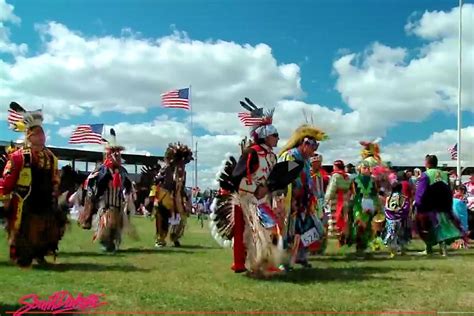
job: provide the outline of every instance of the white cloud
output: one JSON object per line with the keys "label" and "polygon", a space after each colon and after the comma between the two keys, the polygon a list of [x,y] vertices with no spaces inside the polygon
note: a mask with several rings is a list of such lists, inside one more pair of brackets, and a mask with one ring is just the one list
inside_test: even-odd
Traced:
{"label": "white cloud", "polygon": [[0,21],[7,22],[11,22],[15,24],[19,24],[21,21],[21,19],[13,13],[14,8],[11,4],[7,4],[5,0],[0,0]]}
{"label": "white cloud", "polygon": [[[387,126],[406,121],[421,121],[429,116],[433,111],[442,111],[455,112],[457,100],[458,30],[457,25],[459,10],[455,8],[448,12],[425,12],[420,20],[412,21],[407,24],[406,29],[409,33],[429,41],[419,49],[419,54],[413,58],[408,57],[414,53],[403,47],[393,48],[377,42],[371,45],[365,52],[358,54],[348,54],[341,57],[334,62],[334,69],[339,77],[337,81],[337,89],[351,108],[359,112],[370,120],[381,120]],[[463,78],[462,101],[464,111],[474,111],[473,77],[474,71],[474,18],[474,5],[466,4],[463,9]]]}
{"label": "white cloud", "polygon": [[21,19],[13,13],[14,8],[11,4],[7,4],[5,0],[0,0],[0,53],[8,53],[14,55],[21,55],[26,53],[28,48],[26,44],[23,43],[18,45],[11,42],[10,37],[10,31],[9,27],[5,26],[5,23],[11,23],[19,25],[21,21]]}
{"label": "white cloud", "polygon": [[[416,15],[412,16],[410,20],[405,27],[406,33],[412,33],[426,40],[437,40],[449,37],[453,37],[457,35],[459,30],[459,7],[455,7],[449,12],[439,11],[425,12],[420,19],[416,19]],[[463,14],[462,18],[464,27],[463,25],[464,40],[472,42],[474,34],[473,28],[471,27],[474,19],[472,10],[473,4],[463,4]]]}
{"label": "white cloud", "polygon": [[237,101],[242,95],[253,97],[257,101],[273,103],[282,98],[302,95],[300,84],[300,68],[295,64],[278,64],[272,54],[270,46],[264,44],[252,45],[221,41],[198,41],[189,39],[185,33],[176,32],[169,36],[156,39],[146,39],[129,29],[124,29],[121,37],[86,37],[57,22],[51,22],[37,26],[45,51],[35,56],[18,58],[12,63],[5,63],[0,69],[5,75],[0,81],[5,90],[0,96],[2,102],[14,98],[32,104],[45,104],[49,112],[66,119],[70,115],[82,115],[86,109],[97,115],[105,111],[115,111],[125,113],[145,113],[147,108],[155,106],[160,103],[160,94],[170,89],[192,85],[192,106],[200,111],[214,111],[229,112],[236,111],[238,107]]}
{"label": "white cloud", "polygon": [[[422,140],[406,144],[401,144],[393,143],[382,149],[384,151],[383,158],[387,160],[395,162],[399,165],[423,165],[424,158],[426,154],[436,154],[440,162],[446,163],[451,166],[455,165],[456,161],[451,160],[448,150],[450,147],[457,143],[457,130],[444,130],[444,131],[433,133],[429,138]],[[461,130],[461,160],[472,166],[474,163],[474,126],[470,126]]]}

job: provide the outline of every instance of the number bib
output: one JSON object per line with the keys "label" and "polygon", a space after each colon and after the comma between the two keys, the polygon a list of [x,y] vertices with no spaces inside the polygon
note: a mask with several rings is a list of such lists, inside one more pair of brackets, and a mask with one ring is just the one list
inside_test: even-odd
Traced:
{"label": "number bib", "polygon": [[362,198],[361,204],[363,211],[370,211],[372,214],[375,210],[375,206],[373,200],[374,199],[366,198]]}
{"label": "number bib", "polygon": [[180,215],[178,212],[174,217],[170,217],[169,220],[169,224],[172,226],[178,225],[179,224],[181,220]]}
{"label": "number bib", "polygon": [[307,247],[318,240],[319,239],[319,235],[317,231],[316,227],[314,227],[312,228],[301,235],[301,241],[304,247]]}

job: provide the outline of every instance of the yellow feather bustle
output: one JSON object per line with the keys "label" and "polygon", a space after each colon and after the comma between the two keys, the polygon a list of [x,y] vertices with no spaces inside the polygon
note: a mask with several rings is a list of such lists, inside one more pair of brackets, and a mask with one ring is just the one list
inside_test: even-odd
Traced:
{"label": "yellow feather bustle", "polygon": [[290,149],[294,148],[303,141],[305,137],[313,138],[317,141],[324,141],[330,138],[321,130],[311,125],[307,124],[303,124],[295,130],[283,148],[282,147],[281,154],[287,151]]}
{"label": "yellow feather bustle", "polygon": [[25,132],[27,131],[27,127],[25,123],[21,121],[20,121],[18,122],[17,122],[10,124],[10,127],[13,131],[18,132]]}
{"label": "yellow feather bustle", "polygon": [[19,144],[14,144],[12,141],[9,146],[5,148],[5,150],[8,155],[11,154],[20,148],[22,146]]}
{"label": "yellow feather bustle", "polygon": [[42,110],[28,111],[24,109],[21,105],[16,102],[10,102],[10,108],[9,112],[11,111],[16,116],[15,119],[16,119],[14,123],[9,124],[9,126],[13,131],[18,132],[28,132],[28,130],[38,126],[42,128],[43,119],[43,115]]}
{"label": "yellow feather bustle", "polygon": [[379,143],[375,141],[371,142],[363,141],[358,142],[363,146],[361,153],[362,160],[366,160],[372,167],[376,165],[378,165],[382,163],[380,155],[380,148]]}

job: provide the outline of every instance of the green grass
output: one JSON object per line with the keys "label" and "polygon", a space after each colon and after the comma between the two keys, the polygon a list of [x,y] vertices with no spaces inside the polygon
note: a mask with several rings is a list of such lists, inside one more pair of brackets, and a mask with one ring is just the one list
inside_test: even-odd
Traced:
{"label": "green grass", "polygon": [[134,218],[134,223],[139,232],[140,241],[132,241],[125,236],[121,251],[114,255],[100,254],[98,243],[92,243],[92,231],[84,231],[73,225],[61,242],[58,264],[45,269],[35,266],[29,270],[21,270],[9,263],[5,233],[0,239],[0,310],[17,310],[20,296],[35,293],[43,298],[59,290],[67,290],[76,296],[79,291],[85,294],[104,293],[107,304],[97,311],[283,311],[474,311],[474,250],[452,250],[448,259],[437,255],[428,258],[415,255],[415,251],[423,250],[420,241],[411,244],[409,256],[389,259],[385,252],[377,253],[372,259],[356,260],[351,254],[341,255],[331,242],[327,256],[312,257],[313,269],[302,270],[298,267],[293,273],[271,280],[256,280],[230,271],[232,253],[230,249],[221,249],[211,238],[206,224],[202,229],[193,216],[182,241],[182,248],[154,249],[154,223],[144,218]]}

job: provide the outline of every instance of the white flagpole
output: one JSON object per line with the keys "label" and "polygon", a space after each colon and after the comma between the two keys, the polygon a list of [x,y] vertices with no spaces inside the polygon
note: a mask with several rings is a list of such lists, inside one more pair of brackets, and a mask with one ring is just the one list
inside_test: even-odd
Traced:
{"label": "white flagpole", "polygon": [[198,185],[198,170],[197,166],[198,160],[198,151],[197,149],[198,143],[196,140],[195,149],[195,185],[197,189]]}
{"label": "white flagpole", "polygon": [[[193,126],[193,105],[191,101],[192,99],[192,95],[191,90],[192,86],[190,84],[189,86],[189,93],[188,98],[189,96],[190,115],[190,124],[191,142],[191,151],[194,152],[194,145]],[[192,188],[195,188],[195,176],[194,178],[195,171],[192,176]]]}
{"label": "white flagpole", "polygon": [[459,48],[458,71],[458,97],[457,120],[458,129],[457,140],[457,166],[458,184],[462,183],[461,182],[461,151],[462,153],[461,146],[461,132],[462,126],[461,115],[461,101],[462,79],[461,75],[462,71],[462,9],[463,1],[459,0]]}

